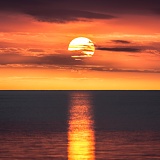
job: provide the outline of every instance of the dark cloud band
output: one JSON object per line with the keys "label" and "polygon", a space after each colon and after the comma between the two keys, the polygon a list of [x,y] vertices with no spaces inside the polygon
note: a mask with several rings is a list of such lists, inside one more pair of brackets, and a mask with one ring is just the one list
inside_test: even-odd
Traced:
{"label": "dark cloud band", "polygon": [[96,50],[109,51],[122,52],[139,52],[142,50],[138,48],[130,48],[132,47],[128,48],[130,47],[126,48],[119,47],[121,48],[116,47],[118,48],[113,48],[101,47],[97,47]]}
{"label": "dark cloud band", "polygon": [[77,62],[70,56],[64,54],[50,55],[36,56],[32,55],[34,56],[27,56],[16,53],[12,54],[0,54],[0,63],[1,65],[14,64],[28,64],[41,65],[45,64],[62,65],[73,65],[79,63],[84,63],[80,61],[78,62]]}
{"label": "dark cloud band", "polygon": [[[145,14],[143,15],[154,13],[152,8],[157,8],[157,6],[160,6],[160,1],[158,0],[129,0],[131,1],[125,0],[107,0],[109,1],[104,0],[98,1],[100,0],[93,0],[95,1],[89,0],[74,1],[72,0],[60,0],[56,1],[50,0],[31,0],[33,1],[27,0],[7,0],[3,1],[0,1],[0,11],[15,12],[26,14],[33,16],[35,18],[40,21],[55,22],[59,22],[76,21],[82,19],[110,19],[115,18],[115,15],[126,14]],[[160,14],[159,9],[154,9],[155,13],[156,14]]]}

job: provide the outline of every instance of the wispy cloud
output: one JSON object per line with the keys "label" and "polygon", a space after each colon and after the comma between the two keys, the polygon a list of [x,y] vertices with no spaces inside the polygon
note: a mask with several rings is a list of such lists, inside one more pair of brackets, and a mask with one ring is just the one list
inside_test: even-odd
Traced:
{"label": "wispy cloud", "polygon": [[131,42],[130,41],[122,40],[112,40],[112,42],[116,43],[120,44],[118,43],[123,44],[130,44]]}
{"label": "wispy cloud", "polygon": [[147,52],[146,53],[157,55],[160,55],[160,51],[153,49],[149,49],[145,51]]}

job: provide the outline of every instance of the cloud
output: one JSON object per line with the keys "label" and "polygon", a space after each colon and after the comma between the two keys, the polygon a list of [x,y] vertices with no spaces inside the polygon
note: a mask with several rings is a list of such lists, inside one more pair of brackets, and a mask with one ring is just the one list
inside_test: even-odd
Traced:
{"label": "cloud", "polygon": [[90,71],[109,72],[135,72],[154,73],[160,73],[160,68],[146,69],[133,69],[126,69],[128,68],[123,69],[123,66],[117,66],[117,62],[115,65],[115,62],[110,62],[110,61],[106,59],[107,60],[103,63],[101,62],[97,62],[93,60],[85,59],[81,61],[77,61],[72,58],[68,55],[63,54],[48,55],[38,56],[32,55],[34,56],[29,56],[21,55],[16,53],[14,54],[0,54],[0,68],[9,67],[27,68],[47,68],[59,70],[74,70],[77,72],[85,70]]}
{"label": "cloud", "polygon": [[153,49],[150,49],[146,50],[146,53],[157,55],[159,56],[160,55],[160,51]]}
{"label": "cloud", "polygon": [[113,67],[110,67],[108,63],[106,66],[102,65],[101,66],[99,65],[91,65],[85,64],[87,65],[76,65],[74,68],[74,69],[70,66],[66,66],[65,69],[70,69],[74,72],[78,72],[82,70],[92,71],[107,72],[136,72],[151,73],[160,73],[160,68],[154,69],[133,69],[135,68],[131,69],[124,68],[120,67],[122,68]]}
{"label": "cloud", "polygon": [[[55,1],[51,0],[23,0],[7,0],[3,1],[0,1],[0,10],[3,11],[14,11],[24,13],[35,16],[45,16],[45,15],[49,16],[53,16],[55,13],[55,17],[61,15],[59,16],[63,16],[59,19],[63,19],[66,15],[62,15],[67,11],[69,15],[74,16],[73,13],[75,14],[76,17],[79,17],[79,13],[81,18],[82,16],[86,19],[85,11],[87,11],[91,13],[97,13],[96,18],[98,15],[98,13],[109,13],[113,14],[118,13],[131,13],[136,14],[140,13],[145,14],[150,12],[153,8],[157,8],[157,6],[160,6],[160,1],[158,0],[143,0],[139,1],[131,0],[121,0],[120,4],[118,0],[100,0],[102,1],[96,0],[79,0],[81,1],[68,0],[70,1],[62,0]],[[90,16],[95,18],[95,15],[90,15]],[[82,11],[80,12],[74,12],[73,9],[76,11]]]}
{"label": "cloud", "polygon": [[114,68],[109,68],[105,67],[101,66],[103,67],[93,67],[89,69],[91,70],[105,72],[136,72],[151,73],[160,73],[160,70],[146,69],[128,69]]}
{"label": "cloud", "polygon": [[[109,14],[103,13],[97,12],[99,11],[90,10],[86,10],[82,7],[75,7],[78,6],[74,3],[69,2],[61,0],[58,2],[47,0],[45,2],[41,0],[35,0],[29,1],[25,0],[21,1],[19,0],[15,0],[14,2],[10,0],[7,0],[3,2],[0,2],[0,7],[1,11],[6,12],[13,12],[25,14],[32,16],[39,21],[50,22],[55,22],[62,23],[70,21],[74,21],[90,19],[111,19],[116,17],[114,16]],[[82,2],[85,4],[88,2]]]}
{"label": "cloud", "polygon": [[130,41],[122,40],[112,40],[112,42],[117,43],[128,44],[132,43]]}
{"label": "cloud", "polygon": [[115,47],[111,48],[103,47],[96,47],[96,50],[106,51],[110,51],[121,52],[140,52],[141,50],[142,49],[130,47]]}
{"label": "cloud", "polygon": [[29,52],[46,52],[44,50],[40,49],[28,49]]}
{"label": "cloud", "polygon": [[27,13],[29,14],[36,18],[37,20],[42,21],[53,22],[64,23],[68,21],[75,21],[87,19],[110,19],[115,18],[114,16],[105,14],[91,12],[87,11],[76,10],[58,9],[53,10],[55,9],[51,10],[47,10],[44,12],[34,10]]}
{"label": "cloud", "polygon": [[16,54],[0,54],[0,63],[1,65],[14,64],[30,64],[41,65],[45,64],[56,65],[71,65],[84,63],[82,61],[78,61],[78,62],[74,60],[71,56],[63,54],[46,55],[40,56],[34,56],[36,55],[31,56],[27,56],[15,53]]}
{"label": "cloud", "polygon": [[[104,0],[98,1],[100,0],[83,0],[79,1],[67,0],[60,0],[56,1],[48,0],[31,0],[33,1],[25,0],[7,0],[3,1],[0,1],[0,10],[4,12],[12,12],[26,14],[32,16],[38,20],[40,21],[51,22],[61,22],[76,21],[82,19],[111,19],[117,17],[116,15],[126,14],[144,14],[142,15],[151,14],[152,9],[158,7],[156,6],[160,6],[160,1],[158,0],[129,0],[131,1],[125,0],[121,0],[121,2],[120,3],[115,0],[107,0],[109,1]],[[159,14],[159,9],[155,9],[155,12]]]}

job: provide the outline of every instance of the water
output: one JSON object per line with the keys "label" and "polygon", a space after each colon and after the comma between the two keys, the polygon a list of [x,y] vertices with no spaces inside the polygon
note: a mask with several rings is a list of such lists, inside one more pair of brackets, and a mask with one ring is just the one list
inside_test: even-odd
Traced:
{"label": "water", "polygon": [[104,159],[111,160],[156,160],[160,159],[160,97],[159,91],[0,91],[0,160],[28,160],[32,159],[45,160],[57,159],[62,160],[83,160],[87,159],[92,160]]}

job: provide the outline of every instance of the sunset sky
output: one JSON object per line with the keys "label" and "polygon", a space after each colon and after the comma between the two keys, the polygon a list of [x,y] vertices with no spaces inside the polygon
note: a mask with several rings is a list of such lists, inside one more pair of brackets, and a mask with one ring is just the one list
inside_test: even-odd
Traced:
{"label": "sunset sky", "polygon": [[[68,0],[60,0],[56,1],[50,0],[6,0],[0,2],[0,90],[7,90],[34,89],[43,90],[91,90],[89,89],[98,90],[104,89],[107,90],[119,90],[138,89],[151,90],[160,89],[160,0],[82,0],[78,1]],[[87,37],[95,44],[95,52],[93,57],[88,57],[78,61],[71,57],[72,53],[68,49],[69,44],[75,37]]]}

